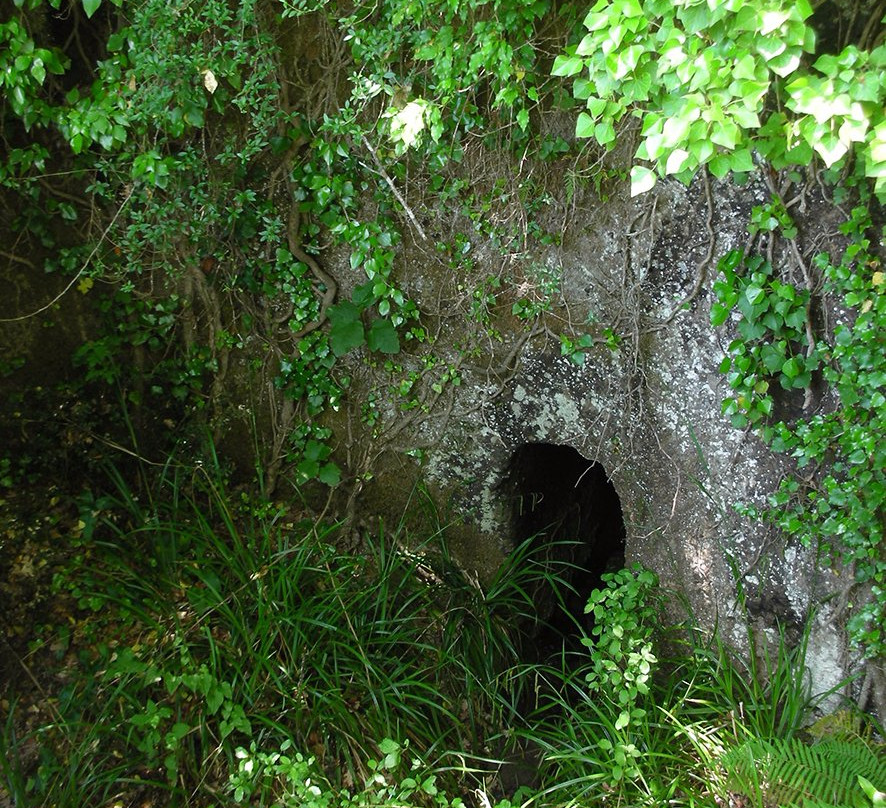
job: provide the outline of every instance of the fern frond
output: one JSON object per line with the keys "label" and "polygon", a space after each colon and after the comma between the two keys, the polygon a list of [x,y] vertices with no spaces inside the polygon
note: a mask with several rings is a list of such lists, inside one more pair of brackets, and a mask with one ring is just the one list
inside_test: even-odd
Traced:
{"label": "fern frond", "polygon": [[751,798],[762,798],[765,804],[781,806],[837,806],[841,808],[863,808],[868,802],[858,784],[858,776],[862,775],[879,788],[886,783],[886,764],[878,750],[859,740],[829,740],[810,746],[796,739],[767,741],[760,739],[753,739],[728,751],[722,758],[722,764],[726,770],[730,788]]}

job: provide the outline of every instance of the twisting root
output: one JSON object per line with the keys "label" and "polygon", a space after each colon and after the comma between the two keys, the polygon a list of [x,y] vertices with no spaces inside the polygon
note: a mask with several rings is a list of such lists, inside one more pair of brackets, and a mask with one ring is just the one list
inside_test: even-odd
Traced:
{"label": "twisting root", "polygon": [[316,259],[303,249],[300,238],[300,212],[291,181],[287,179],[287,186],[289,190],[290,204],[287,227],[287,240],[290,253],[309,268],[314,276],[326,289],[321,300],[320,308],[317,319],[308,324],[294,334],[295,339],[300,339],[309,333],[321,327],[326,320],[328,308],[334,302],[338,289],[336,281],[320,267]]}
{"label": "twisting root", "polygon": [[[285,173],[290,206],[287,221],[287,245],[290,253],[299,261],[307,266],[317,281],[326,288],[321,301],[318,317],[293,335],[298,340],[321,327],[326,321],[328,308],[334,302],[338,289],[335,279],[321,268],[316,259],[304,250],[301,241],[300,227],[301,215],[290,175],[290,160],[306,143],[306,138],[300,137],[287,152],[282,162],[271,175],[269,183],[269,199],[273,199],[276,185],[281,173]],[[290,310],[283,317],[277,318],[280,322],[292,315]]]}

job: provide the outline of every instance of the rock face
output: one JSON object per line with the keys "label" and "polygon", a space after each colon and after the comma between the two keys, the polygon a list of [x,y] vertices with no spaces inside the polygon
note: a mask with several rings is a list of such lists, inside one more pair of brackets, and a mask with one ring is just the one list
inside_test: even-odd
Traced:
{"label": "rock face", "polygon": [[[757,642],[776,642],[780,630],[795,644],[811,619],[808,658],[815,692],[833,689],[858,665],[844,642],[840,597],[846,582],[818,563],[812,550],[789,544],[767,526],[739,517],[734,504],[762,504],[789,468],[785,458],[772,454],[752,433],[735,430],[720,409],[729,387],[718,369],[732,334],[710,326],[711,292],[719,256],[746,243],[750,210],[771,197],[762,183],[739,186],[699,179],[690,188],[664,181],[643,197],[630,201],[622,184],[607,199],[587,190],[565,203],[561,186],[552,190],[545,228],[562,232],[562,240],[516,262],[490,246],[489,231],[445,211],[425,224],[429,236],[399,247],[398,282],[418,305],[433,341],[384,362],[357,350],[340,361],[351,381],[349,402],[327,417],[338,442],[336,459],[354,484],[343,512],[382,515],[389,524],[417,513],[416,482],[423,483],[461,563],[487,581],[513,547],[541,530],[547,542],[578,541],[572,548],[549,550],[574,571],[575,613],[604,570],[638,561],[656,572],[665,586],[684,599],[703,628],[717,627],[731,643],[746,647],[750,620]],[[800,244],[837,252],[840,215],[815,186],[802,190],[791,213],[800,230]],[[246,372],[238,384],[233,371],[227,383],[226,398],[261,421],[281,421]],[[350,267],[346,248],[322,256],[344,299],[365,277]],[[27,333],[6,329],[7,356],[30,353],[33,346],[64,356],[57,343],[38,345],[37,319],[29,319]],[[442,258],[431,242],[472,231],[470,267]],[[782,417],[809,412],[830,402],[798,392],[777,402]],[[506,187],[509,210],[491,211],[502,221],[519,220],[525,197]],[[84,320],[78,298],[66,341],[76,344],[85,337]],[[464,166],[498,182],[510,170],[506,162],[472,167]],[[12,316],[36,307],[47,295],[29,287]],[[243,423],[244,466],[252,469],[253,421]],[[882,672],[874,675],[873,702],[883,716]],[[532,317],[516,314],[521,300],[536,308]],[[507,273],[511,292],[496,284]],[[27,368],[46,369],[30,357]],[[539,602],[539,612],[549,612],[552,604]],[[234,442],[230,425],[224,451]],[[776,251],[772,262],[789,265]]]}
{"label": "rock face", "polygon": [[[761,504],[787,470],[785,459],[771,453],[752,433],[734,429],[720,407],[730,388],[718,368],[731,335],[710,325],[711,290],[718,256],[744,243],[750,208],[764,201],[764,187],[697,182],[689,188],[665,182],[639,201],[607,201],[580,211],[560,248],[542,259],[560,278],[560,300],[533,331],[517,319],[501,329],[503,362],[484,368],[460,364],[461,385],[449,390],[444,417],[427,416],[398,434],[397,447],[423,446],[424,464],[410,474],[423,477],[456,526],[457,552],[463,564],[476,569],[482,580],[516,542],[545,527],[549,537],[576,537],[586,544],[569,560],[583,569],[585,587],[609,565],[638,562],[655,571],[665,586],[684,598],[703,627],[718,626],[730,642],[747,648],[747,619],[753,624],[757,643],[777,640],[779,625],[790,643],[798,642],[810,617],[809,663],[815,693],[836,687],[853,666],[828,595],[840,588],[839,576],[817,564],[813,551],[788,544],[767,526],[739,517],[735,503]],[[406,466],[390,458],[395,473],[383,474],[364,492],[369,506],[396,508]],[[827,206],[809,196],[799,222],[824,242],[830,237]],[[562,348],[559,333],[592,336],[581,363]],[[460,331],[456,323],[438,338],[437,351],[456,357]],[[785,409],[803,402],[784,400]]]}

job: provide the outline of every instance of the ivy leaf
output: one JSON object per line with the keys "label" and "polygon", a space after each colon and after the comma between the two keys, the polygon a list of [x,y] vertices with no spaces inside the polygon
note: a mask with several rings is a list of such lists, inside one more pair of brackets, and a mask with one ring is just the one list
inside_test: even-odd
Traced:
{"label": "ivy leaf", "polygon": [[87,18],[91,18],[95,12],[101,5],[101,0],[83,0],[83,7]]}
{"label": "ivy leaf", "polygon": [[649,190],[656,184],[657,178],[655,172],[647,168],[640,166],[635,166],[631,168],[630,176],[631,182],[631,197],[637,196]]}
{"label": "ivy leaf", "polygon": [[711,307],[710,319],[712,326],[716,327],[722,325],[729,317],[731,309],[720,303],[714,303]]}
{"label": "ivy leaf", "polygon": [[397,354],[400,350],[399,338],[395,329],[390,320],[380,318],[373,321],[370,327],[367,337],[367,341],[368,347],[372,350],[387,354]]}
{"label": "ivy leaf", "polygon": [[613,124],[608,120],[604,120],[594,126],[594,136],[600,145],[606,146],[612,142],[617,138]]}
{"label": "ivy leaf", "polygon": [[763,35],[767,35],[776,31],[787,21],[790,16],[790,11],[778,10],[772,10],[764,11],[762,15],[762,21],[759,33]]}
{"label": "ivy leaf", "polygon": [[586,103],[589,113],[594,120],[598,119],[606,110],[608,102],[603,99],[595,97],[588,97]]}
{"label": "ivy leaf", "polygon": [[37,82],[41,84],[44,82],[46,75],[46,70],[42,58],[36,57],[32,63],[30,69],[30,73]]}
{"label": "ivy leaf", "polygon": [[730,155],[729,162],[731,170],[735,172],[750,172],[754,170],[753,157],[749,148],[741,149]]}
{"label": "ivy leaf", "polygon": [[593,137],[595,126],[593,119],[586,112],[580,112],[577,118],[576,125],[576,138],[588,138]]}
{"label": "ivy leaf", "polygon": [[581,57],[577,56],[560,55],[555,59],[551,73],[554,76],[568,77],[577,74],[582,70],[584,63]]}
{"label": "ivy leaf", "polygon": [[669,175],[680,172],[690,160],[690,156],[688,152],[683,149],[675,148],[669,155],[666,162],[665,173]]}
{"label": "ivy leaf", "polygon": [[781,371],[787,378],[792,380],[799,376],[802,371],[799,360],[795,357],[791,357],[782,364]]}
{"label": "ivy leaf", "polygon": [[582,78],[577,78],[573,83],[573,97],[577,100],[583,100],[588,98],[594,93],[594,84],[586,79]]}
{"label": "ivy leaf", "polygon": [[749,54],[745,54],[742,58],[737,61],[733,70],[733,76],[737,79],[747,79],[752,80],[756,79],[756,63],[753,57]]}
{"label": "ivy leaf", "polygon": [[842,158],[848,151],[848,146],[837,137],[830,132],[822,132],[821,136],[819,141],[812,144],[815,150],[822,158],[827,168],[829,168]]}
{"label": "ivy leaf", "polygon": [[353,303],[349,301],[344,301],[328,308],[327,315],[331,325],[329,335],[330,346],[336,356],[341,356],[354,348],[361,346],[364,342],[364,331],[360,316],[360,309]]}
{"label": "ivy leaf", "polygon": [[781,77],[784,78],[796,71],[801,62],[799,53],[793,50],[789,50],[768,61],[768,67],[775,73]]}
{"label": "ivy leaf", "polygon": [[341,472],[339,467],[334,463],[329,462],[323,465],[320,469],[317,478],[326,485],[333,486],[338,485],[341,479]]}

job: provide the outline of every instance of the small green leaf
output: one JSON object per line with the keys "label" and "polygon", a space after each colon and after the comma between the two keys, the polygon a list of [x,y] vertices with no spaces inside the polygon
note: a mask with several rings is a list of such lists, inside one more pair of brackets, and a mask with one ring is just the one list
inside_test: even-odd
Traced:
{"label": "small green leaf", "polygon": [[669,175],[677,173],[684,169],[691,160],[689,153],[683,149],[675,148],[669,155],[666,162],[665,173]]}
{"label": "small green leaf", "polygon": [[637,196],[650,190],[656,184],[657,178],[655,172],[650,169],[640,166],[633,166],[630,173],[631,185],[631,197]]}
{"label": "small green leaf", "polygon": [[594,136],[595,125],[593,120],[586,112],[580,112],[576,121],[576,128],[575,133],[577,138],[590,138]]}
{"label": "small green leaf", "polygon": [[722,325],[728,318],[731,310],[726,306],[720,303],[714,303],[711,307],[710,321],[712,326],[716,327]]}
{"label": "small green leaf", "polygon": [[730,168],[734,172],[740,173],[751,172],[754,170],[754,166],[752,154],[750,149],[745,148],[737,151],[732,154],[729,159]]}
{"label": "small green leaf", "polygon": [[327,463],[321,467],[317,476],[320,481],[327,485],[332,486],[338,485],[341,479],[341,473],[339,467],[333,463]]}
{"label": "small green leaf", "polygon": [[386,354],[397,354],[400,350],[400,343],[396,330],[390,320],[381,318],[373,321],[367,335],[367,343],[370,350],[379,351]]}
{"label": "small green leaf", "polygon": [[613,142],[617,138],[613,124],[607,119],[596,124],[594,128],[594,138],[602,145],[607,145]]}
{"label": "small green leaf", "polygon": [[788,378],[793,380],[800,374],[801,370],[799,361],[796,357],[792,357],[785,361],[781,368],[781,372]]}
{"label": "small green leaf", "polygon": [[336,356],[342,356],[350,350],[363,344],[365,337],[362,323],[360,319],[360,309],[350,301],[344,301],[328,308],[327,315],[331,324],[329,335],[330,346]]}
{"label": "small green leaf", "polygon": [[594,93],[594,84],[586,79],[577,77],[573,83],[573,97],[577,100],[583,100],[588,98]]}
{"label": "small green leaf", "polygon": [[517,122],[519,126],[522,131],[526,131],[528,127],[529,123],[529,113],[527,109],[523,108],[517,114]]}
{"label": "small green leaf", "polygon": [[30,69],[30,73],[37,82],[41,84],[44,82],[46,75],[46,71],[43,60],[38,57],[32,63]]}
{"label": "small green leaf", "polygon": [[556,58],[553,65],[551,73],[554,76],[568,77],[577,74],[582,70],[584,63],[581,57],[575,56],[561,55]]}
{"label": "small green leaf", "polygon": [[748,286],[745,292],[745,295],[748,301],[752,305],[757,305],[765,298],[766,294],[764,289],[753,284]]}
{"label": "small green leaf", "polygon": [[83,0],[83,7],[86,14],[87,18],[91,18],[95,12],[101,5],[101,0]]}

